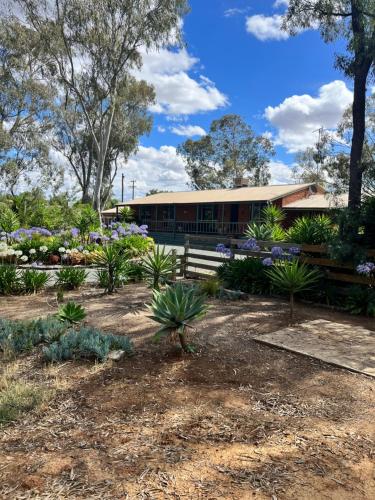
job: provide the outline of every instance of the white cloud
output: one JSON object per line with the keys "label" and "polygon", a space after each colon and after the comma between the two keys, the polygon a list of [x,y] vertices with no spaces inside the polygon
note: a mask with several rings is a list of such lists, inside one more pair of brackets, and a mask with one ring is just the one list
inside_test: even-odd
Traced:
{"label": "white cloud", "polygon": [[289,34],[281,28],[283,17],[278,15],[267,16],[260,14],[251,16],[246,18],[246,26],[247,32],[251,33],[258,39],[262,41],[271,40],[285,40],[289,38]]}
{"label": "white cloud", "polygon": [[193,57],[184,49],[175,52],[164,49],[157,52],[153,51],[143,53],[143,67],[137,72],[137,76],[143,78],[155,87],[156,95],[156,104],[150,109],[156,113],[165,113],[171,115],[185,115],[208,111],[212,111],[224,106],[228,103],[227,97],[217,89],[214,83],[204,76],[194,79],[189,75],[189,71],[193,70],[199,61],[199,59]]}
{"label": "white cloud", "polygon": [[[123,172],[127,180],[136,179],[136,197],[144,196],[150,189],[155,188],[174,191],[183,190],[187,190],[187,185],[188,179],[182,158],[178,156],[175,147],[166,145],[159,148],[140,146],[138,152],[129,159],[126,165],[122,166],[118,174],[118,180]],[[115,181],[115,195],[119,196],[120,192],[120,183]],[[130,190],[128,186],[126,195],[126,199],[130,199]]]}
{"label": "white cloud", "polygon": [[224,11],[224,17],[232,17],[243,14],[244,13],[248,11],[248,8],[242,8],[244,9],[238,8],[230,8]]}
{"label": "white cloud", "polygon": [[273,6],[275,9],[281,7],[288,7],[289,5],[289,0],[276,0],[273,5]]}
{"label": "white cloud", "polygon": [[179,125],[177,126],[171,127],[171,131],[175,134],[181,136],[191,137],[198,136],[202,136],[206,135],[206,134],[205,130],[201,127],[196,125]]}
{"label": "white cloud", "polygon": [[166,132],[166,128],[163,126],[158,125],[157,128],[158,132],[160,133],[164,133]]}
{"label": "white cloud", "polygon": [[287,148],[289,152],[294,153],[312,145],[316,142],[317,136],[314,132],[321,127],[332,130],[336,128],[338,123],[341,119],[344,112],[352,103],[353,97],[352,93],[343,81],[338,80],[322,86],[319,90],[318,96],[314,97],[308,94],[302,95],[295,95],[286,99],[279,105],[275,107],[270,106],[265,109],[265,116],[273,126],[277,129],[276,144],[281,145]]}
{"label": "white cloud", "polygon": [[270,184],[290,184],[295,182],[292,176],[292,167],[280,161],[270,161],[270,167],[271,179]]}

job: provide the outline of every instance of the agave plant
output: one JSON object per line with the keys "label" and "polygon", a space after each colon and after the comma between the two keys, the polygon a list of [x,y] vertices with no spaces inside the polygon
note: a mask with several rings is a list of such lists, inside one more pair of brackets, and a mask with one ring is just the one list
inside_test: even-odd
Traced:
{"label": "agave plant", "polygon": [[204,302],[204,296],[197,294],[194,288],[188,288],[180,283],[168,287],[163,291],[154,290],[153,296],[153,300],[149,308],[153,312],[150,318],[162,325],[155,336],[155,340],[159,340],[162,337],[171,336],[177,333],[182,349],[186,352],[191,352],[192,348],[187,344],[185,335],[187,328],[191,327],[191,321],[202,318],[206,313],[208,308]]}
{"label": "agave plant", "polygon": [[249,239],[253,238],[260,241],[268,241],[272,240],[272,226],[264,223],[260,223],[252,222],[248,226],[244,234]]}
{"label": "agave plant", "polygon": [[114,293],[116,286],[120,281],[121,276],[125,271],[128,261],[127,257],[119,246],[112,244],[102,248],[101,251],[96,253],[94,257],[94,261],[96,264],[105,268],[106,274],[105,280],[101,282],[106,285],[105,287],[108,293]]}
{"label": "agave plant", "polygon": [[160,290],[160,283],[167,280],[173,273],[176,265],[171,252],[166,252],[164,247],[157,246],[153,249],[152,253],[145,255],[142,260],[142,266],[146,279],[154,290]]}
{"label": "agave plant", "polygon": [[290,304],[290,319],[292,324],[294,317],[294,298],[296,293],[308,290],[314,286],[318,281],[320,277],[320,274],[317,270],[311,269],[303,263],[301,263],[295,259],[291,261],[283,261],[265,271],[274,287],[289,294]]}
{"label": "agave plant", "polygon": [[72,301],[60,307],[59,312],[58,310],[57,317],[62,321],[67,322],[72,324],[76,324],[84,320],[86,316],[86,312],[83,306]]}
{"label": "agave plant", "polygon": [[23,287],[26,293],[31,293],[35,294],[42,289],[47,285],[51,278],[46,272],[35,270],[37,269],[26,269],[21,275],[21,279]]}

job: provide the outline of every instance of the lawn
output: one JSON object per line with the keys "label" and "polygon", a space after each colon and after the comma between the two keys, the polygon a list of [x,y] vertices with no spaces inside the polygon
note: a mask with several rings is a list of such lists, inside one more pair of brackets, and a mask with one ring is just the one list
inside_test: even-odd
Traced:
{"label": "lawn", "polygon": [[[20,416],[19,420],[0,429],[0,494],[2,498],[248,499],[291,498],[369,499],[375,497],[374,436],[375,381],[371,378],[336,368],[309,358],[258,344],[252,337],[284,327],[288,324],[288,304],[282,300],[253,297],[245,301],[211,300],[209,314],[198,324],[192,339],[198,349],[194,355],[182,354],[171,342],[153,343],[152,336],[156,328],[143,304],[150,301],[151,293],[144,285],[132,284],[110,297],[90,288],[66,293],[65,298],[73,298],[86,307],[88,323],[109,332],[129,335],[135,343],[135,356],[120,361],[101,364],[73,361],[48,366],[43,363],[39,348],[16,359],[1,362],[2,371],[15,379],[49,391],[52,395],[35,409]],[[58,310],[53,293],[48,291],[36,296],[0,298],[1,317],[17,319],[45,316]],[[296,308],[296,321],[320,318],[360,325],[375,330],[374,321],[300,304]]]}

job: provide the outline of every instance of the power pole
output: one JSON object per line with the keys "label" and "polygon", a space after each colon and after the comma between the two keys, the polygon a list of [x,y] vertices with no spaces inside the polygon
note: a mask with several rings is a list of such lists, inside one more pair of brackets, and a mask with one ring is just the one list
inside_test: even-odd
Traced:
{"label": "power pole", "polygon": [[132,198],[134,201],[135,195],[135,191],[136,181],[134,180],[131,181],[132,194]]}
{"label": "power pole", "polygon": [[123,204],[124,200],[124,182],[125,176],[123,172],[122,174],[122,178],[121,193],[121,201]]}

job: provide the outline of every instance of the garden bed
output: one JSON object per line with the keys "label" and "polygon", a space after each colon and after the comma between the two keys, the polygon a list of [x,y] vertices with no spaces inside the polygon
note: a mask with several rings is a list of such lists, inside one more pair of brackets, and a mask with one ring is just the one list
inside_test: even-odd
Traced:
{"label": "garden bed", "polygon": [[[375,497],[374,448],[375,384],[373,380],[305,357],[258,344],[253,338],[283,328],[288,324],[288,306],[283,300],[260,297],[239,301],[212,300],[210,310],[193,339],[198,349],[195,355],[183,355],[170,343],[154,344],[151,339],[156,328],[143,305],[150,300],[151,292],[142,285],[132,284],[110,296],[91,288],[66,293],[66,298],[73,298],[86,307],[88,323],[112,333],[129,335],[135,343],[136,356],[116,363],[96,364],[71,361],[51,366],[44,366],[39,349],[14,361],[2,362],[2,369],[29,383],[54,391],[55,396],[35,411],[24,415],[19,421],[0,430],[0,497],[12,498],[42,495],[64,498],[178,498],[269,499],[273,495],[277,498],[326,498],[369,499]],[[54,313],[57,308],[54,294],[49,291],[33,297],[0,297],[1,317],[17,319],[28,319]],[[374,319],[356,318],[340,313],[298,304],[297,321],[306,321],[318,318],[374,329]]]}

